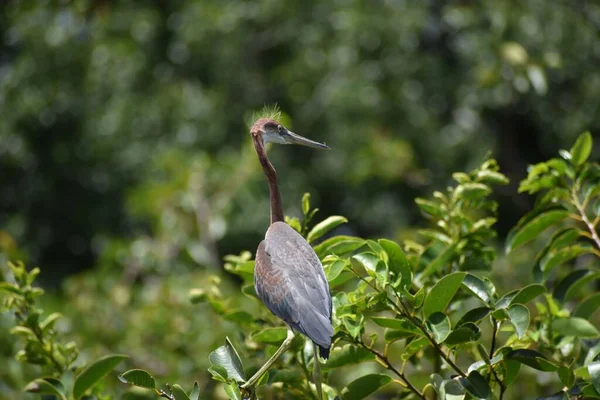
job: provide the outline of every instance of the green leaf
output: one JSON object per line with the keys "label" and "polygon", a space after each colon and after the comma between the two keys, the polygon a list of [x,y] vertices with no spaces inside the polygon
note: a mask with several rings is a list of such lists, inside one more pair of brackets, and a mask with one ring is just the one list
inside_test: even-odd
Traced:
{"label": "green leaf", "polygon": [[388,328],[405,332],[416,334],[421,334],[421,332],[411,321],[406,318],[392,318],[374,317],[371,318],[373,322],[382,327]]}
{"label": "green leaf", "polygon": [[589,349],[588,353],[587,353],[584,361],[584,365],[586,365],[592,362],[600,353],[600,342],[599,342]]}
{"label": "green leaf", "polygon": [[174,396],[176,400],[190,400],[190,399],[186,393],[180,385],[176,384],[175,383],[172,387],[172,393]]}
{"label": "green leaf", "polygon": [[443,218],[444,214],[439,205],[435,202],[420,198],[416,198],[415,201],[419,208],[425,213],[437,218]]}
{"label": "green leaf", "polygon": [[502,360],[503,378],[503,382],[505,386],[509,386],[515,382],[519,374],[521,367],[521,363],[517,361],[513,360]]}
{"label": "green leaf", "polygon": [[574,166],[579,166],[586,162],[591,152],[592,148],[592,137],[589,131],[581,134],[578,138],[573,146],[570,151],[571,157],[571,161]]}
{"label": "green leaf", "polygon": [[119,380],[124,383],[132,384],[132,385],[144,388],[151,389],[156,389],[156,384],[154,378],[147,371],[140,369],[132,369],[118,376]]}
{"label": "green leaf", "polygon": [[517,361],[521,363],[537,370],[548,372],[552,372],[557,371],[558,367],[555,363],[549,360],[543,355],[535,350],[527,349],[516,349],[518,350],[513,350],[506,355],[504,359]]}
{"label": "green leaf", "polygon": [[73,388],[73,397],[77,399],[81,398],[85,393],[85,392],[93,387],[107,375],[122,361],[129,357],[124,355],[110,355],[101,358],[87,365],[87,367],[75,378]]}
{"label": "green leaf", "polygon": [[530,320],[530,314],[528,308],[521,304],[512,304],[507,310],[511,322],[514,326],[518,337],[520,340],[525,334],[529,326]]}
{"label": "green leaf", "polygon": [[61,400],[66,400],[64,384],[58,380],[54,378],[40,378],[32,381],[27,384],[23,390],[27,392],[39,394],[45,394],[57,396],[56,397]]}
{"label": "green leaf", "polygon": [[448,336],[451,330],[449,318],[442,312],[435,312],[429,316],[427,320],[427,325],[432,333],[436,343],[440,343],[444,341]]}
{"label": "green leaf", "polygon": [[600,291],[591,295],[586,298],[576,306],[573,315],[577,317],[585,319],[589,319],[600,307]]}
{"label": "green leaf", "polygon": [[569,318],[560,318],[552,321],[552,330],[564,336],[570,336],[584,338],[596,338],[600,336],[600,333],[597,328],[585,319],[574,317]]}
{"label": "green leaf", "polygon": [[307,236],[307,241],[310,243],[317,239],[318,239],[341,224],[349,222],[345,217],[341,216],[331,216],[326,219],[315,225],[312,229]]}
{"label": "green leaf", "polygon": [[337,278],[344,269],[347,264],[348,264],[348,260],[343,260],[339,259],[324,266],[324,271],[328,282],[330,282]]}
{"label": "green leaf", "polygon": [[208,371],[212,376],[213,379],[221,382],[226,383],[228,380],[228,375],[227,371],[223,366],[219,365],[211,365],[208,369]]}
{"label": "green leaf", "polygon": [[343,348],[336,347],[331,351],[329,360],[320,367],[324,371],[335,369],[344,366],[375,360],[375,355],[366,349],[349,344],[342,347]]}
{"label": "green leaf", "polygon": [[341,394],[344,400],[361,400],[378,390],[392,381],[390,376],[382,374],[371,374],[360,377],[352,382],[342,390]]}
{"label": "green leaf", "polygon": [[425,277],[430,275],[436,272],[445,265],[452,259],[455,254],[456,245],[452,245],[445,248],[424,270],[421,275],[421,277]]}
{"label": "green leaf", "polygon": [[305,215],[306,216],[310,210],[310,193],[304,193],[303,197],[302,198],[302,209],[303,215]]}
{"label": "green leaf", "polygon": [[0,282],[0,292],[4,292],[12,294],[21,295],[22,295],[22,291],[21,290],[17,285],[7,282]]}
{"label": "green leaf", "polygon": [[484,318],[490,313],[491,309],[487,307],[479,307],[470,310],[463,315],[457,323],[456,326],[459,327],[467,323],[476,323]]}
{"label": "green leaf", "polygon": [[454,272],[440,279],[432,288],[427,295],[424,302],[424,315],[427,317],[436,312],[444,312],[447,307],[462,283],[466,273],[462,272]]}
{"label": "green leaf", "polygon": [[569,215],[568,211],[564,210],[553,210],[551,211],[547,211],[540,214],[522,226],[519,226],[509,234],[506,252],[510,252],[534,239],[542,232],[551,226],[567,218]]}
{"label": "green leaf", "polygon": [[270,328],[267,328],[251,335],[251,339],[256,342],[269,344],[276,345],[280,344],[286,339],[287,335],[287,328],[281,327],[274,327]]}
{"label": "green leaf", "polygon": [[[562,302],[566,300],[566,294],[570,291],[570,287],[581,280],[587,276],[595,276],[600,277],[600,272],[595,273],[589,270],[576,270],[570,273],[557,284],[554,290],[553,295],[556,299]],[[584,284],[590,280],[583,281]],[[579,292],[579,290],[576,291]]]}
{"label": "green leaf", "polygon": [[226,336],[226,341],[225,345],[218,348],[209,355],[209,359],[212,365],[218,365],[223,367],[227,372],[228,377],[232,378],[237,382],[244,382],[245,380],[243,366],[238,354],[230,340]]}
{"label": "green leaf", "polygon": [[385,239],[379,239],[379,243],[386,253],[388,257],[388,263],[390,272],[394,274],[396,279],[400,276],[401,278],[401,287],[406,287],[410,285],[411,281],[411,270],[404,252],[398,244],[392,241]]}
{"label": "green leaf", "polygon": [[551,251],[545,256],[544,256],[540,262],[540,269],[546,274],[550,271],[555,267],[581,255],[587,253],[593,253],[594,249],[591,245],[583,244],[576,244],[569,246]]}
{"label": "green leaf", "polygon": [[410,342],[404,349],[401,355],[402,360],[407,360],[420,350],[431,343],[429,341],[426,337],[419,337]]}
{"label": "green leaf", "polygon": [[487,185],[480,183],[465,183],[457,186],[453,194],[458,198],[462,197],[464,199],[473,201],[474,200],[480,200],[482,199],[491,193],[491,189]]}
{"label": "green leaf", "polygon": [[558,375],[561,382],[565,387],[570,388],[572,387],[575,381],[575,376],[572,368],[570,368],[566,366],[560,366],[557,372]]}
{"label": "green leaf", "polygon": [[478,340],[481,336],[480,330],[475,324],[471,323],[467,323],[453,330],[447,337],[444,342],[445,346],[452,347],[461,344],[470,342]]}
{"label": "green leaf", "polygon": [[329,254],[342,255],[355,251],[365,245],[366,241],[363,239],[357,237],[347,236],[335,236],[325,240],[313,248],[320,259],[325,257],[324,256]]}
{"label": "green leaf", "polygon": [[472,274],[468,273],[463,280],[462,284],[467,288],[481,300],[485,305],[489,305],[492,300],[491,295],[488,291],[485,282],[480,278]]}
{"label": "green leaf", "polygon": [[564,297],[564,301],[568,301],[572,300],[579,294],[580,294],[584,287],[593,281],[600,279],[600,272],[589,271],[589,273],[579,279],[570,286],[566,292]]}
{"label": "green leaf", "polygon": [[237,384],[232,383],[224,386],[225,391],[228,396],[230,400],[243,400],[243,397]]}
{"label": "green leaf", "polygon": [[592,384],[594,387],[596,391],[600,393],[600,362],[596,362],[592,363],[587,366],[588,372],[591,378]]}
{"label": "green leaf", "polygon": [[545,286],[538,284],[530,284],[519,290],[515,290],[510,292],[506,294],[500,299],[496,303],[496,308],[505,308],[513,304],[525,304],[542,294],[546,292]]}
{"label": "green leaf", "polygon": [[354,260],[360,264],[369,274],[369,275],[374,277],[376,275],[377,265],[381,259],[377,255],[371,252],[363,252],[352,256],[352,260]]}
{"label": "green leaf", "polygon": [[199,386],[197,382],[194,382],[194,386],[189,396],[190,398],[190,400],[199,400],[200,392]]}
{"label": "green leaf", "polygon": [[459,381],[466,391],[477,398],[484,399],[488,397],[490,393],[490,388],[487,381],[478,371],[475,370],[470,372],[467,378],[460,377]]}
{"label": "green leaf", "polygon": [[488,170],[481,170],[477,172],[477,179],[486,183],[491,184],[508,184],[509,180],[506,176],[499,172]]}

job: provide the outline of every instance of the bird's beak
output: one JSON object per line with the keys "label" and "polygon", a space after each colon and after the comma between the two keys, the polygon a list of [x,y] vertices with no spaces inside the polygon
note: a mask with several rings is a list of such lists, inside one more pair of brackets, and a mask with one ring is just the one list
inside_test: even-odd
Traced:
{"label": "bird's beak", "polygon": [[296,134],[288,130],[286,136],[285,134],[285,139],[287,143],[301,145],[314,148],[323,149],[330,149],[326,144],[313,141]]}

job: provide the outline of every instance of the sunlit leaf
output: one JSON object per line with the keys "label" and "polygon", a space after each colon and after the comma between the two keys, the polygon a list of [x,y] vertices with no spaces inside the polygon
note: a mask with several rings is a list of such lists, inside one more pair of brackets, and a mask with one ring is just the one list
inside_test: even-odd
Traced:
{"label": "sunlit leaf", "polygon": [[129,357],[124,355],[110,355],[101,358],[87,365],[85,369],[75,377],[73,388],[73,398],[78,399],[84,395],[86,391],[90,389],[94,386],[107,375],[122,361]]}
{"label": "sunlit leaf", "polygon": [[425,299],[423,308],[425,316],[429,316],[435,312],[444,312],[446,308],[460,287],[466,274],[463,272],[455,272],[444,277],[437,282],[428,293]]}
{"label": "sunlit leaf", "polygon": [[480,278],[472,274],[468,273],[463,280],[462,284],[466,287],[480,299],[486,305],[490,304],[492,299],[490,293],[488,293],[487,287],[484,281]]}
{"label": "sunlit leaf", "polygon": [[427,320],[427,324],[431,332],[436,343],[440,343],[444,341],[448,336],[451,330],[449,318],[442,312],[435,312],[429,316]]}
{"label": "sunlit leaf", "polygon": [[596,391],[600,393],[600,362],[596,362],[589,364],[587,367],[592,383]]}
{"label": "sunlit leaf", "polygon": [[496,308],[505,308],[513,304],[525,304],[542,294],[546,292],[545,286],[538,284],[530,284],[521,289],[512,291],[506,294],[496,302]]}
{"label": "sunlit leaf", "polygon": [[401,247],[395,242],[385,239],[380,239],[379,243],[386,253],[388,257],[389,270],[397,276],[401,276],[401,287],[407,287],[411,282],[411,277],[412,273],[405,254]]}
{"label": "sunlit leaf", "polygon": [[230,400],[243,400],[243,397],[237,384],[232,383],[224,386],[225,391],[228,396]]}
{"label": "sunlit leaf", "polygon": [[331,216],[326,219],[315,225],[309,232],[307,236],[307,241],[310,243],[318,239],[327,233],[331,231],[343,223],[347,223],[348,221],[345,217],[341,216]]}
{"label": "sunlit leaf", "polygon": [[321,258],[328,254],[343,255],[354,251],[365,245],[366,241],[363,239],[357,237],[347,236],[335,236],[325,240],[313,248],[317,255]]}
{"label": "sunlit leaf", "polygon": [[235,379],[238,382],[245,382],[243,366],[238,354],[233,345],[227,337],[225,345],[218,348],[209,355],[209,359],[212,365],[218,365],[224,368],[227,372],[228,377]]}
{"label": "sunlit leaf", "polygon": [[570,151],[571,157],[571,161],[575,166],[579,166],[583,164],[588,158],[591,152],[592,148],[592,137],[589,131],[581,134],[578,138],[573,146]]}
{"label": "sunlit leaf", "polygon": [[518,337],[521,338],[524,336],[529,326],[530,320],[530,314],[528,308],[521,304],[513,304],[508,307],[507,311],[511,322],[514,326]]}

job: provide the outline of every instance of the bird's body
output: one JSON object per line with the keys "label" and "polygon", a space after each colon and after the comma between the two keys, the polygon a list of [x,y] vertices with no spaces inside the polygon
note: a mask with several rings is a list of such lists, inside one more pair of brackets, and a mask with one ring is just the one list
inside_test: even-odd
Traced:
{"label": "bird's body", "polygon": [[320,261],[312,248],[301,235],[288,225],[283,222],[275,222],[269,228],[263,241],[259,245],[256,256],[255,279],[255,286],[257,294],[271,312],[283,320],[293,329],[306,335],[319,347],[321,357],[328,358],[333,332],[331,321],[332,303],[326,278]]}
{"label": "bird's body", "polygon": [[270,199],[271,222],[264,239],[257,248],[254,276],[256,293],[270,311],[288,324],[290,328],[286,339],[275,353],[243,387],[252,387],[268,369],[276,359],[288,349],[294,337],[293,329],[309,337],[314,342],[314,367],[313,372],[318,398],[322,399],[320,370],[317,352],[317,345],[321,357],[328,358],[333,334],[332,320],[332,303],[328,285],[321,262],[312,248],[302,236],[284,222],[284,217],[276,172],[269,160],[264,147],[267,142],[282,144],[297,144],[315,148],[328,149],[326,145],[304,138],[288,130],[272,118],[260,118],[253,125],[250,132],[258,158],[268,182]]}

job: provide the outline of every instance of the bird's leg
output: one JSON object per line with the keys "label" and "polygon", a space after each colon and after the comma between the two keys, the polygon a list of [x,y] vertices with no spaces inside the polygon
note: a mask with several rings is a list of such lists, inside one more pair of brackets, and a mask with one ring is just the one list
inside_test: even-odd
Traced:
{"label": "bird's leg", "polygon": [[319,400],[323,400],[322,391],[322,379],[320,365],[320,361],[319,359],[317,346],[314,342],[313,345],[314,354],[313,363],[313,379],[316,389],[317,395]]}
{"label": "bird's leg", "polygon": [[248,388],[253,387],[268,370],[271,366],[283,353],[289,349],[291,343],[295,336],[292,330],[288,329],[287,333],[287,337],[278,349],[273,355],[253,376],[240,387],[243,388]]}

